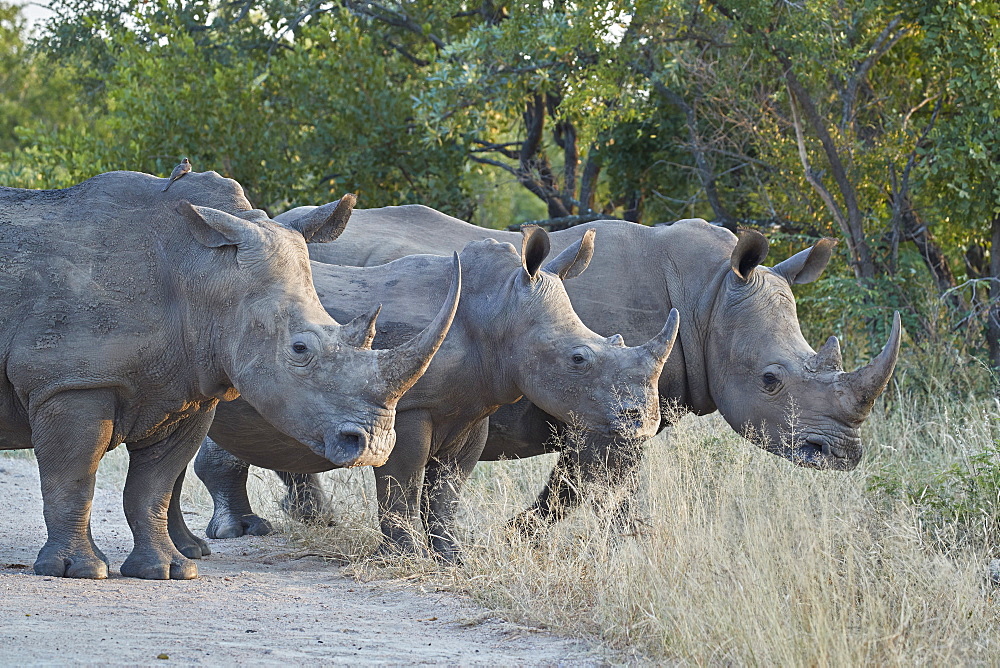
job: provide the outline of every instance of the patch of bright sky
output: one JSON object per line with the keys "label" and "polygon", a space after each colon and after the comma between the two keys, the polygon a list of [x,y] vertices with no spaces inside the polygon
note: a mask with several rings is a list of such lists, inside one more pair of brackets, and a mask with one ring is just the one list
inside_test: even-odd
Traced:
{"label": "patch of bright sky", "polygon": [[26,20],[29,31],[34,31],[55,14],[47,6],[41,3],[30,2],[22,4],[22,14]]}

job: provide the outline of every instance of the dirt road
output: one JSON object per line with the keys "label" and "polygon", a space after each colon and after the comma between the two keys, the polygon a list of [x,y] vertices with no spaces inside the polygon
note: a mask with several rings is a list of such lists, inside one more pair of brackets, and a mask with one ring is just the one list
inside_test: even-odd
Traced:
{"label": "dirt road", "polygon": [[[601,651],[582,642],[558,637],[500,621],[478,606],[450,594],[420,591],[417,585],[386,582],[360,583],[342,576],[337,567],[313,558],[293,560],[278,555],[272,539],[249,538],[210,542],[214,553],[199,563],[201,577],[195,581],[155,582],[123,578],[116,573],[131,546],[131,536],[122,512],[120,492],[98,487],[93,514],[93,536],[112,562],[113,576],[106,581],[85,581],[34,576],[30,567],[45,537],[37,470],[33,460],[0,457],[0,665],[131,664],[269,665],[369,664],[384,665],[599,665],[605,662]],[[208,518],[191,514],[188,521],[197,532],[203,529]]]}

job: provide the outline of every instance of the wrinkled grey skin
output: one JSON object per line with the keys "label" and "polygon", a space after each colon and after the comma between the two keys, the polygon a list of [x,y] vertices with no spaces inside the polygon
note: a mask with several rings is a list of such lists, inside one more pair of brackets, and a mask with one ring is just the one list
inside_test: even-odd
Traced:
{"label": "wrinkled grey skin", "polygon": [[[644,340],[654,333],[670,308],[677,308],[683,317],[676,347],[660,377],[660,397],[698,415],[719,411],[733,429],[765,449],[801,466],[845,471],[855,469],[863,453],[859,429],[890,377],[898,354],[900,333],[898,313],[894,317],[892,332],[881,354],[864,368],[848,373],[843,372],[839,344],[832,336],[817,353],[803,340],[790,286],[817,280],[831,257],[834,240],[825,239],[770,268],[762,266],[768,248],[766,237],[749,230],[738,236],[697,218],[651,228],[617,221],[599,221],[550,234],[553,247],[557,252],[593,229],[601,235],[601,247],[586,274],[565,284],[574,308],[586,324],[599,333],[621,332],[627,343]],[[517,235],[479,228],[421,205],[355,211],[350,227],[334,246],[310,245],[310,256],[321,261],[376,265],[410,253],[446,253],[471,241],[489,236],[508,241]],[[529,401],[503,407],[490,420],[489,438],[481,458],[525,457],[543,453],[551,442],[549,424],[558,422]],[[529,515],[551,520],[554,513],[577,502],[576,487],[562,484],[564,472],[577,472],[587,464],[568,448]],[[294,220],[313,207],[301,207],[277,216],[279,220]],[[551,504],[554,493],[562,499],[562,504]]]}
{"label": "wrinkled grey skin", "polygon": [[[594,234],[587,234],[542,268],[549,242],[543,229],[525,230],[521,258],[513,246],[488,239],[469,243],[462,252],[463,296],[451,330],[425,374],[399,402],[396,424],[397,444],[387,463],[375,469],[381,527],[393,551],[423,552],[426,546],[414,538],[421,533],[421,493],[427,492],[424,521],[433,551],[451,561],[459,556],[451,525],[458,493],[481,454],[487,434],[488,417],[500,406],[527,397],[561,420],[580,418],[596,442],[644,440],[656,433],[659,423],[658,377],[676,336],[678,317],[675,311],[652,339],[637,347],[626,348],[619,337],[603,338],[584,326],[572,309],[561,279],[580,274],[593,256]],[[293,473],[314,473],[331,467],[309,456],[299,444],[275,432],[246,405],[235,401],[219,409],[208,440],[196,459],[196,470],[217,501],[209,536],[225,537],[269,530],[267,523],[252,513],[245,492],[246,470],[217,446],[237,454],[251,464]],[[312,274],[324,305],[334,317],[378,303],[383,305],[375,346],[388,345],[422,325],[432,304],[438,303],[448,259],[421,255],[406,257],[383,266],[362,269],[314,263]],[[321,491],[306,480],[303,490],[315,510],[322,506]]]}
{"label": "wrinkled grey skin", "polygon": [[[104,453],[127,441],[130,457],[123,504],[136,546],[121,567],[122,575],[153,579],[196,578],[197,566],[176,549],[167,532],[167,511],[186,466],[207,432],[218,403],[242,396],[280,429],[323,453],[336,452],[341,466],[382,463],[392,445],[392,405],[424,369],[445,332],[436,332],[417,364],[403,355],[401,367],[357,342],[359,325],[339,326],[322,307],[313,287],[304,237],[317,241],[335,238],[345,226],[354,198],[328,205],[287,229],[250,207],[239,184],[212,172],[189,174],[163,194],[164,179],[131,172],[111,172],[65,190],[41,191],[0,188],[0,328],[4,366],[0,381],[0,449],[34,448],[38,460],[48,538],[33,567],[39,575],[105,579],[109,564],[92,539],[89,524],[96,469]],[[311,350],[294,350],[303,341]]]}

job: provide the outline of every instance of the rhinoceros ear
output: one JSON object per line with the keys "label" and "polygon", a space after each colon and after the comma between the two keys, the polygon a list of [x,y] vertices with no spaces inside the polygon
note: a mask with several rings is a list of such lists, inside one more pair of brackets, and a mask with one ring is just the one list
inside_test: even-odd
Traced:
{"label": "rhinoceros ear", "polygon": [[300,232],[308,243],[323,243],[332,241],[338,238],[344,230],[350,217],[357,198],[354,194],[346,194],[337,201],[320,206],[291,221],[286,225]]}
{"label": "rhinoceros ear", "polygon": [[193,236],[198,242],[207,247],[216,248],[229,245],[238,246],[259,238],[259,233],[255,226],[235,216],[219,210],[207,207],[195,206],[186,200],[181,200],[175,210],[184,217]]}
{"label": "rhinoceros ear", "polygon": [[594,229],[588,229],[582,238],[567,248],[555,258],[545,265],[544,270],[556,274],[563,280],[571,279],[579,275],[587,268],[594,254],[594,239],[596,233]]}
{"label": "rhinoceros ear", "polygon": [[260,209],[253,209],[245,211],[239,212],[234,215],[244,220],[251,221],[261,221],[270,220],[270,218],[266,212]]}
{"label": "rhinoceros ear", "polygon": [[768,252],[768,242],[765,236],[755,230],[744,229],[739,232],[738,242],[731,255],[731,269],[742,281],[748,282],[755,268],[763,262]]}
{"label": "rhinoceros ear", "polygon": [[823,238],[812,247],[798,253],[771,268],[783,277],[791,284],[804,284],[814,281],[821,275],[831,258],[834,249],[837,243],[837,239]]}
{"label": "rhinoceros ear", "polygon": [[550,246],[548,235],[544,229],[535,225],[526,225],[521,227],[522,237],[522,248],[521,253],[522,265],[530,279],[534,280],[537,276],[542,263],[549,252]]}

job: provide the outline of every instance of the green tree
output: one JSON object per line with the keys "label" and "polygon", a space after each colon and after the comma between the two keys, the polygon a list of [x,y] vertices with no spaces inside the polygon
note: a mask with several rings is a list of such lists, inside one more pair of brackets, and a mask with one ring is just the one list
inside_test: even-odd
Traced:
{"label": "green tree", "polygon": [[231,5],[219,5],[224,18],[214,14],[215,3],[190,3],[175,8],[162,3],[150,9],[135,8],[130,21],[100,23],[109,13],[106,6],[83,8],[71,3],[63,6],[63,14],[77,18],[54,24],[48,43],[52,53],[79,68],[86,93],[80,100],[94,111],[87,135],[31,129],[40,160],[49,155],[48,173],[78,180],[108,168],[126,168],[166,174],[181,155],[187,155],[198,169],[213,168],[240,181],[256,205],[272,208],[329,200],[348,190],[359,192],[365,206],[420,201],[468,218],[472,204],[462,187],[463,153],[453,145],[426,141],[421,126],[414,122],[411,91],[416,85],[404,57],[369,35],[353,14],[335,9],[294,24],[259,10],[238,11]]}
{"label": "green tree", "polygon": [[[923,31],[920,54],[925,70],[941,82],[940,99],[942,118],[923,150],[926,168],[919,176],[922,199],[937,218],[945,223],[946,238],[957,254],[967,249],[968,279],[981,279],[989,283],[986,299],[979,299],[978,289],[972,295],[974,315],[985,316],[986,337],[992,366],[1000,369],[1000,124],[1000,2],[973,0],[968,2],[921,3],[910,8]],[[984,246],[990,249],[988,263],[980,250]]]}
{"label": "green tree", "polygon": [[12,154],[24,145],[16,131],[17,127],[29,122],[53,128],[72,123],[79,118],[75,105],[66,105],[67,98],[72,98],[75,92],[63,69],[56,67],[42,54],[32,50],[28,43],[27,27],[19,5],[0,1],[0,154],[8,154],[6,162],[10,163]]}

